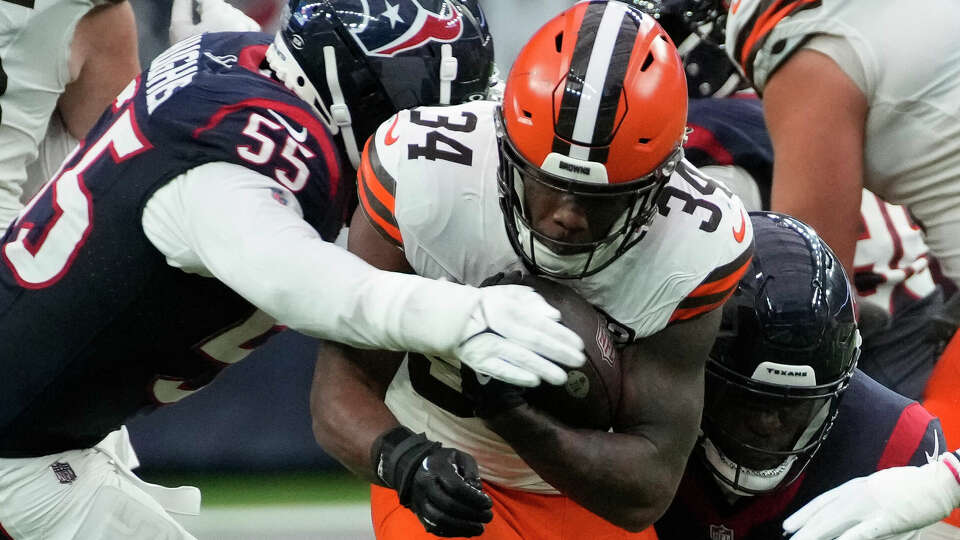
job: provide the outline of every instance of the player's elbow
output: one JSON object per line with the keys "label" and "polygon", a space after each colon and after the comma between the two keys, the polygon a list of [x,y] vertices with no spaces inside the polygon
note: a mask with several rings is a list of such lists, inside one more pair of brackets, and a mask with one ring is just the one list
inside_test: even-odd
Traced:
{"label": "player's elbow", "polygon": [[624,508],[613,514],[604,517],[613,524],[629,532],[634,533],[640,532],[652,526],[655,520],[659,515],[652,512],[646,508],[633,507],[629,508]]}
{"label": "player's elbow", "polygon": [[637,489],[631,494],[625,494],[620,504],[607,506],[604,518],[619,527],[631,532],[638,532],[653,526],[654,522],[661,518],[668,508],[676,492],[676,486],[669,479],[649,479],[642,490]]}

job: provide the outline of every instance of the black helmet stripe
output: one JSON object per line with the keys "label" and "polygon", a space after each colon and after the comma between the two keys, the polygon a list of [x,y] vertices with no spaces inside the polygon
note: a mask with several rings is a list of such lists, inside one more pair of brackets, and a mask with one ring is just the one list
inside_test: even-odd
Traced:
{"label": "black helmet stripe", "polygon": [[[583,159],[605,159],[607,152],[591,152],[589,147],[608,144],[613,132],[617,109],[621,96],[624,79],[638,31],[636,15],[627,4],[616,2],[593,2],[588,6],[579,30],[559,111],[554,146],[555,151],[564,150],[572,157]],[[581,99],[585,90],[589,92],[600,91],[599,99]]]}

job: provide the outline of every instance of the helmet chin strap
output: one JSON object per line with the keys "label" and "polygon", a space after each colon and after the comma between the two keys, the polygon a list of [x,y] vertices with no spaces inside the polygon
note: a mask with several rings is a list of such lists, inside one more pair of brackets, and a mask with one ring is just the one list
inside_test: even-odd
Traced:
{"label": "helmet chin strap", "polygon": [[279,32],[273,43],[267,50],[266,58],[269,65],[279,80],[299,97],[311,105],[332,135],[341,135],[350,161],[355,170],[360,166],[360,154],[356,138],[352,129],[352,118],[341,88],[336,63],[335,47],[327,46],[323,48],[325,75],[332,102],[329,108],[320,98],[317,90],[294,58]]}
{"label": "helmet chin strap", "polygon": [[352,118],[341,89],[336,62],[336,54],[333,46],[323,47],[325,74],[331,98],[330,112],[332,121],[341,134],[350,161],[354,169],[359,169],[360,163],[360,155],[356,139],[352,129]]}
{"label": "helmet chin strap", "polygon": [[458,60],[453,54],[453,47],[449,44],[443,44],[441,47],[441,58],[439,75],[440,85],[440,92],[439,101],[441,105],[449,105],[451,102],[452,88],[452,82],[456,80],[458,73]]}

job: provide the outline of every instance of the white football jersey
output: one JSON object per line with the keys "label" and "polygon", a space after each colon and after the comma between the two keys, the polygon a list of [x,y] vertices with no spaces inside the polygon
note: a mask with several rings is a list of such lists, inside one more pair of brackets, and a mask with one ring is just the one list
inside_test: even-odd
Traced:
{"label": "white football jersey", "polygon": [[864,186],[889,202],[906,206],[926,229],[926,239],[934,255],[943,263],[945,273],[955,281],[960,280],[960,105],[960,50],[957,46],[960,24],[955,0],[929,0],[915,5],[891,0],[793,0],[784,3],[765,0],[737,0],[731,8],[726,30],[727,50],[735,64],[739,65],[756,89],[762,92],[771,74],[814,36],[825,35],[845,38],[858,65],[850,66],[851,58],[832,58],[856,81],[860,81],[869,104],[864,152]]}
{"label": "white football jersey", "polygon": [[[499,200],[497,181],[500,162],[494,120],[498,104],[484,101],[449,107],[428,107],[402,112],[383,124],[367,144],[358,180],[360,207],[377,231],[401,248],[414,270],[422,276],[474,285],[499,272],[523,269],[523,265],[508,239]],[[750,220],[739,199],[720,184],[705,177],[684,161],[668,182],[660,204],[642,240],[606,268],[587,278],[563,281],[617,322],[628,340],[652,335],[674,321],[688,319],[719,307],[733,291],[751,259],[753,238]],[[456,404],[461,384],[456,361],[410,355],[389,389],[386,402],[401,423],[438,441],[470,452],[479,462],[483,477],[500,485],[539,492],[554,492],[496,435]]]}
{"label": "white football jersey", "polygon": [[7,88],[0,95],[0,229],[4,228],[19,212],[22,185],[27,179],[27,166],[37,158],[39,146],[45,135],[50,118],[65,87],[71,81],[68,65],[74,33],[78,20],[96,5],[102,4],[105,0],[35,0],[22,3],[33,4],[32,8],[10,2],[0,2],[0,60]]}
{"label": "white football jersey", "polygon": [[862,233],[856,245],[854,264],[858,301],[868,302],[892,314],[916,300],[927,296],[935,291],[936,287],[929,266],[928,249],[924,241],[922,229],[913,222],[905,207],[887,203],[871,192],[863,190],[861,205]]}

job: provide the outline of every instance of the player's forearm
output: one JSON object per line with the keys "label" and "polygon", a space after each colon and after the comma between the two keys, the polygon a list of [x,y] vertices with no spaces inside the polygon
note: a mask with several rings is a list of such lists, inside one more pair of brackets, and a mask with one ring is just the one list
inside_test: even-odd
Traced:
{"label": "player's forearm", "polygon": [[[380,483],[372,467],[371,450],[375,440],[383,433],[399,425],[397,420],[382,401],[387,382],[373,380],[359,367],[351,363],[342,348],[331,343],[323,346],[318,356],[310,397],[310,408],[315,439],[325,451],[358,476],[370,482]],[[384,362],[384,371],[390,373],[389,362]],[[391,377],[381,377],[387,381]]]}
{"label": "player's forearm", "polygon": [[656,446],[652,442],[641,436],[592,430],[572,429],[528,405],[523,405],[487,421],[488,426],[505,439],[524,460],[548,483],[586,508],[614,524],[628,530],[639,531],[651,525],[665,511],[677,488],[679,476],[672,467],[661,465]]}
{"label": "player's forearm", "polygon": [[195,168],[168,183],[151,198],[144,211],[144,231],[171,264],[199,273],[210,273],[277,321],[302,333],[365,348],[448,354],[464,339],[462,333],[481,297],[479,289],[419,277],[379,270],[336,245],[322,240],[314,229],[302,219],[296,199],[273,180],[241,166],[224,163],[210,163]]}

